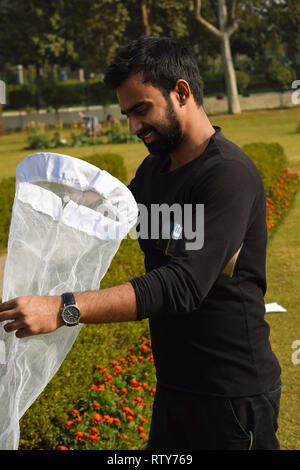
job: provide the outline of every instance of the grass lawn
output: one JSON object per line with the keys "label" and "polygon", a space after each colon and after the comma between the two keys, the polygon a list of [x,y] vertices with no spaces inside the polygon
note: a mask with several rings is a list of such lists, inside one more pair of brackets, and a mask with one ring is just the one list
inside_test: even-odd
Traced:
{"label": "grass lawn", "polygon": [[[266,296],[266,303],[277,302],[287,308],[287,313],[274,313],[266,315],[266,321],[271,325],[271,342],[275,353],[279,359],[282,369],[283,390],[278,433],[282,449],[295,450],[300,450],[300,406],[299,402],[300,376],[300,365],[294,365],[291,358],[294,351],[291,347],[293,341],[300,340],[300,308],[299,301],[300,261],[300,193],[299,191],[290,211],[272,237],[269,242],[267,260],[267,276],[268,288]],[[224,135],[239,145],[255,142],[279,142],[285,150],[289,167],[300,173],[300,134],[295,131],[300,122],[300,108],[296,107],[292,109],[248,112],[235,116],[226,115],[210,116],[212,124],[221,126]],[[120,153],[124,158],[130,180],[133,177],[136,169],[148,152],[142,144],[122,144],[120,145],[103,145],[96,147],[65,148],[56,151],[78,157],[98,152]],[[16,166],[25,156],[33,152],[23,149],[26,144],[26,133],[20,133],[0,136],[0,170],[2,177],[14,175]],[[63,131],[62,135],[67,135],[67,131]]]}

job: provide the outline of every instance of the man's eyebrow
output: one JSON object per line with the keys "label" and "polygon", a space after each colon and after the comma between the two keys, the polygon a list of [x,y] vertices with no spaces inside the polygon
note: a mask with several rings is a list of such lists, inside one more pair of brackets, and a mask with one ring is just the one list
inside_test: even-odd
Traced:
{"label": "man's eyebrow", "polygon": [[131,112],[138,108],[139,107],[145,104],[145,101],[140,101],[138,102],[130,108],[126,110],[121,110],[121,114],[126,115]]}

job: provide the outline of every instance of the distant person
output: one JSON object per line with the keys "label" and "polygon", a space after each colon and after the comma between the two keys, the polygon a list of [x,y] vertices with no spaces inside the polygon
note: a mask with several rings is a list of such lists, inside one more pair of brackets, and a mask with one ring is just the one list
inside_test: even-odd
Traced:
{"label": "distant person", "polygon": [[119,129],[121,125],[120,121],[116,118],[109,114],[106,119],[106,127],[107,125],[106,135],[112,134],[113,129]]}
{"label": "distant person", "polygon": [[84,115],[81,111],[77,114],[84,120],[84,124],[86,131],[86,135],[90,137],[90,136],[95,137],[98,135],[104,135],[104,132],[102,126],[98,121],[98,117],[96,116],[88,115]]}

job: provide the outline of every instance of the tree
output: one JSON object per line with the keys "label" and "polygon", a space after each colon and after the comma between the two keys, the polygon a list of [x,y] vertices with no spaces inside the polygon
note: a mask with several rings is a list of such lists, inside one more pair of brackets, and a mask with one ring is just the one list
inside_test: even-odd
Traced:
{"label": "tree", "polygon": [[233,114],[241,113],[241,109],[239,101],[237,85],[234,67],[232,58],[230,42],[230,38],[237,29],[238,27],[238,23],[236,17],[236,0],[232,0],[229,14],[225,0],[218,0],[218,8],[219,30],[216,26],[209,22],[202,16],[201,11],[202,4],[201,0],[195,0],[195,6],[194,10],[197,21],[207,29],[207,30],[220,39],[221,45],[221,52],[228,100],[229,112]]}

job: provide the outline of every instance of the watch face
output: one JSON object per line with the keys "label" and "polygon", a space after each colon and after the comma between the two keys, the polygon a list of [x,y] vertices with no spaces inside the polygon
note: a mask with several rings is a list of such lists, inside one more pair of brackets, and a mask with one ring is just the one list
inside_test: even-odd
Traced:
{"label": "watch face", "polygon": [[77,324],[79,320],[80,316],[80,312],[78,308],[74,306],[67,306],[63,311],[62,313],[63,319],[66,323],[71,324]]}

